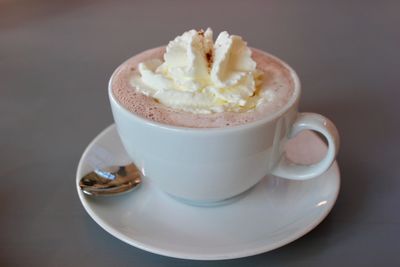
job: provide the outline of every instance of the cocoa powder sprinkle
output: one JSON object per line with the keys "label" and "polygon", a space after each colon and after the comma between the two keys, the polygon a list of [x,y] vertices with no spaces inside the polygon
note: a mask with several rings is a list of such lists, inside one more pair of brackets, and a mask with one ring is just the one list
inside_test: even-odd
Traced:
{"label": "cocoa powder sprinkle", "polygon": [[205,55],[206,55],[206,59],[208,64],[208,68],[211,69],[213,59],[212,56],[212,51],[208,51]]}

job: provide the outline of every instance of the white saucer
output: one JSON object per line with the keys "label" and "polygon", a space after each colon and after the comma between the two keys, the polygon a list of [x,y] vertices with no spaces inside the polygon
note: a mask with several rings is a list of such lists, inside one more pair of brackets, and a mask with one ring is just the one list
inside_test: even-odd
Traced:
{"label": "white saucer", "polygon": [[[284,245],[304,235],[318,225],[327,215],[335,203],[340,185],[340,175],[336,161],[325,174],[307,181],[294,181],[273,177],[266,177],[251,190],[227,205],[212,207],[196,207],[179,202],[161,191],[145,177],[143,184],[135,191],[118,197],[93,198],[85,196],[79,189],[78,182],[83,175],[101,164],[126,164],[129,160],[120,141],[115,126],[111,125],[96,137],[86,149],[79,163],[76,180],[79,197],[84,207],[91,217],[105,230],[122,241],[141,249],[158,254],[177,258],[205,260],[230,259],[248,256],[266,252]],[[290,142],[287,149],[290,158],[299,163],[310,163],[320,159],[326,150],[326,145],[312,132],[304,132]]]}

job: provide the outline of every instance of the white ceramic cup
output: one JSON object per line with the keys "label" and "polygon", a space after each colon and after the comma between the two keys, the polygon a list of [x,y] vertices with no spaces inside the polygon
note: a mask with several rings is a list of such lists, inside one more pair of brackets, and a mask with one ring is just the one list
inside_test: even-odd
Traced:
{"label": "white ceramic cup", "polygon": [[[252,122],[237,126],[220,128],[194,128],[178,127],[159,123],[145,119],[125,109],[113,96],[111,85],[111,77],[108,90],[112,111],[119,135],[128,154],[146,178],[150,179],[163,190],[173,196],[193,203],[202,204],[213,203],[231,198],[247,190],[256,184],[265,176],[269,174],[289,179],[302,180],[313,178],[325,172],[335,160],[339,145],[339,136],[336,128],[330,120],[320,115],[312,113],[298,113],[298,105],[301,88],[298,76],[290,66],[275,57],[267,54],[275,59],[288,69],[294,84],[294,93],[286,105],[279,111],[262,119]],[[291,162],[286,158],[283,148],[287,140],[303,130],[312,130],[320,133],[327,139],[328,147],[326,156],[318,163],[311,165],[298,165]]]}

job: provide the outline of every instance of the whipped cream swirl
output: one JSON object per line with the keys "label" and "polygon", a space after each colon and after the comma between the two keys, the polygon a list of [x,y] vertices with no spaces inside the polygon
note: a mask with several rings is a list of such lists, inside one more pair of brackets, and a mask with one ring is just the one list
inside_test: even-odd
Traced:
{"label": "whipped cream swirl", "polygon": [[260,82],[261,72],[256,70],[256,63],[251,57],[251,51],[241,37],[234,35],[230,35],[226,32],[221,32],[214,44],[212,30],[201,31],[190,30],[177,37],[167,45],[163,61],[155,59],[138,64],[139,74],[132,79],[132,84],[140,92],[156,99],[161,103],[174,109],[201,114],[206,114],[216,112],[232,111],[236,112],[245,111],[255,108],[260,102],[260,97],[257,93],[257,88]]}

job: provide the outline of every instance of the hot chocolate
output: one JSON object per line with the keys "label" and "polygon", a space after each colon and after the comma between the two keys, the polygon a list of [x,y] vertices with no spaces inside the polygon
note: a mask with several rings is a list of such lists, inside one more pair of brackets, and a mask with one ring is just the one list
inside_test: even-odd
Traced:
{"label": "hot chocolate", "polygon": [[206,32],[189,31],[170,42],[167,48],[163,47],[156,48],[145,51],[127,60],[115,72],[111,80],[112,93],[117,101],[128,110],[144,118],[168,125],[196,128],[213,128],[233,126],[255,121],[269,116],[282,109],[291,98],[293,94],[294,83],[290,71],[277,59],[260,50],[248,48],[246,43],[238,36],[221,33],[214,44],[212,38],[212,32],[209,28]]}
{"label": "hot chocolate", "polygon": [[[249,48],[241,37],[222,32],[213,42],[212,32],[209,28],[207,31],[189,31],[177,37],[166,46],[145,51],[129,59],[114,71],[109,83],[108,94],[115,123],[123,145],[132,162],[136,165],[143,175],[168,194],[191,203],[202,205],[226,203],[225,201],[246,191],[262,180],[265,175],[272,175],[288,179],[305,180],[321,175],[329,168],[334,161],[339,144],[338,133],[333,123],[321,115],[313,113],[299,113],[297,109],[301,90],[298,77],[291,67],[275,57],[259,50]],[[305,130],[317,131],[324,136],[328,144],[326,156],[318,163],[310,165],[298,165],[285,156],[284,152],[288,139]]]}
{"label": "hot chocolate", "polygon": [[153,97],[142,93],[137,89],[133,80],[139,73],[138,67],[139,63],[146,62],[153,60],[162,60],[165,52],[165,47],[160,47],[145,51],[129,59],[120,66],[115,72],[112,77],[111,84],[113,96],[121,105],[134,114],[153,121],[174,126],[196,128],[213,128],[234,126],[252,122],[270,116],[282,109],[285,105],[292,97],[294,89],[293,79],[289,70],[277,59],[257,49],[251,49],[251,58],[256,64],[257,71],[261,74],[258,84],[257,92],[252,94],[260,94],[259,98],[267,98],[258,105],[253,107],[237,111],[229,110],[224,110],[220,112],[196,113],[175,108],[165,105]]}

